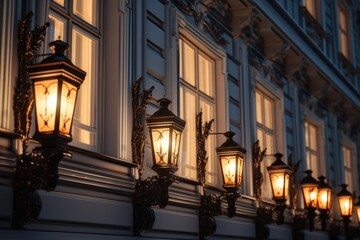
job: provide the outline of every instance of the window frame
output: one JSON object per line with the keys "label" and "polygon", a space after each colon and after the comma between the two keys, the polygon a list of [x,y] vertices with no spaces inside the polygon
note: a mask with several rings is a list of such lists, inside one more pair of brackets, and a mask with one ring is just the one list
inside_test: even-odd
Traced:
{"label": "window frame", "polygon": [[[97,130],[100,128],[101,117],[99,113],[99,107],[102,101],[100,92],[102,69],[101,65],[102,59],[102,37],[101,33],[102,29],[102,19],[101,15],[103,7],[102,1],[97,0],[97,6],[98,8],[96,12],[97,16],[96,23],[96,27],[82,19],[73,12],[73,0],[64,0],[64,6],[62,6],[53,0],[50,0],[49,9],[47,16],[48,20],[50,15],[54,15],[56,17],[60,17],[64,22],[64,35],[62,40],[68,43],[71,49],[73,37],[73,31],[77,31],[93,41],[95,41],[96,47],[94,50],[96,51],[95,68],[95,78],[90,95],[95,95],[94,106],[91,106],[95,112],[93,117],[94,119],[94,126],[87,125],[76,121],[75,117],[74,115],[72,132],[73,140],[69,145],[96,152],[100,151],[101,148],[99,139],[101,139],[101,131]],[[91,140],[93,135],[94,144],[89,144],[76,140],[75,128],[81,129],[80,131],[84,130],[90,134],[90,142]],[[66,54],[69,59],[72,60],[72,51],[67,51]],[[53,40],[48,37],[49,42]]]}
{"label": "window frame", "polygon": [[[351,52],[352,47],[351,32],[351,24],[350,13],[351,13],[344,2],[342,1],[338,1],[337,7],[338,7],[337,11],[338,25],[338,29],[339,49],[340,57],[341,57],[343,61],[347,61],[352,64],[352,56]],[[343,10],[345,18],[347,30],[346,35],[345,33],[346,39],[347,49],[347,53],[343,53],[343,43],[341,35],[342,37],[343,30],[341,25],[340,16],[340,11]]]}
{"label": "window frame", "polygon": [[[176,18],[178,23],[177,34],[175,37],[177,38],[176,42],[178,43],[181,36],[185,38],[193,45],[197,47],[199,51],[214,60],[214,67],[215,71],[213,91],[214,95],[213,102],[214,100],[214,117],[215,121],[212,128],[212,132],[226,132],[229,128],[228,107],[228,103],[226,100],[228,97],[226,73],[226,55],[223,49],[219,49],[217,44],[208,39],[206,36],[195,27],[187,23],[183,16],[176,14]],[[173,63],[177,63],[177,72],[173,73],[178,75],[173,77],[173,79],[178,79],[177,84],[169,84],[172,88],[171,92],[175,94],[175,101],[180,114],[180,88],[181,81],[179,71],[180,71],[179,54],[179,45],[177,44],[176,53],[172,55],[176,57],[175,62],[173,58]],[[215,149],[213,150],[214,162],[214,170],[213,174],[215,181],[209,183],[207,178],[207,185],[221,189],[222,183],[220,164],[217,157]],[[225,137],[218,135],[212,135],[208,137],[214,138],[214,142],[215,148],[225,141]],[[177,173],[179,177],[188,179],[180,173],[185,170],[179,164],[179,170]],[[197,181],[197,176],[195,176],[189,180]],[[196,152],[193,157],[196,167]],[[194,138],[194,143],[197,141]],[[195,115],[199,113],[196,111]],[[209,156],[209,149],[208,154]]]}
{"label": "window frame", "polygon": [[[341,157],[340,158],[342,162],[341,166],[342,170],[343,174],[344,172],[342,179],[344,180],[341,182],[348,184],[348,188],[349,192],[358,191],[360,186],[356,183],[358,178],[358,174],[357,170],[358,168],[356,158],[357,154],[356,147],[356,143],[353,141],[348,137],[343,134],[341,134],[340,147],[340,153]],[[351,176],[351,182],[350,184],[346,182],[346,172],[347,170],[345,164],[345,158],[343,148],[344,147],[351,151],[350,152],[350,156],[351,166],[349,170],[350,170]]]}
{"label": "window frame", "polygon": [[[285,135],[285,124],[284,105],[283,101],[284,101],[283,91],[279,87],[272,83],[269,76],[265,76],[258,71],[259,70],[254,69],[253,71],[255,83],[255,87],[252,96],[254,105],[253,106],[254,111],[253,116],[254,130],[253,135],[255,138],[254,143],[258,138],[257,134],[258,126],[256,115],[256,89],[262,92],[274,102],[274,110],[273,114],[274,124],[274,142],[276,145],[276,147],[274,143],[274,152],[270,152],[267,150],[266,154],[274,154],[277,152],[283,153],[284,157],[282,161],[287,162],[286,155],[287,157],[285,143],[286,142]],[[272,202],[272,193],[270,180],[269,175],[267,172],[267,167],[271,165],[275,161],[274,157],[270,156],[265,156],[262,163],[261,170],[263,177],[264,181],[262,185],[263,192],[262,196],[263,200],[267,201]],[[266,147],[260,146],[262,150]]]}

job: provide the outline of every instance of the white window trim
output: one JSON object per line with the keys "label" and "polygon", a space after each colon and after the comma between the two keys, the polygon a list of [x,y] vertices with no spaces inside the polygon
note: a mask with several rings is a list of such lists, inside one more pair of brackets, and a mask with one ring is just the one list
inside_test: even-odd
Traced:
{"label": "white window trim", "polygon": [[[252,76],[253,83],[252,94],[252,116],[253,132],[254,140],[252,144],[257,140],[256,104],[256,88],[268,96],[274,101],[274,105],[275,137],[275,141],[277,142],[275,152],[266,152],[266,154],[274,154],[278,151],[284,155],[282,160],[287,164],[287,157],[285,143],[285,135],[286,129],[285,124],[284,103],[283,90],[273,83],[271,81],[269,76],[266,76],[258,70],[254,68],[250,72]],[[269,175],[267,171],[262,169],[263,177],[269,181]],[[262,190],[271,192],[271,189],[265,189],[263,182]],[[270,156],[266,156],[266,158],[273,158],[269,162],[275,161],[275,158]],[[271,202],[271,198],[264,198],[265,201],[270,200]]]}
{"label": "white window trim", "polygon": [[[176,10],[171,11],[171,17],[177,20],[172,20],[168,31],[172,31],[171,38],[169,39],[170,45],[169,55],[171,56],[167,62],[166,70],[169,81],[166,82],[166,92],[167,96],[171,96],[172,103],[170,107],[174,113],[179,113],[179,83],[180,85],[178,68],[175,70],[171,64],[177,66],[178,64],[178,54],[177,43],[178,45],[180,35],[182,35],[195,45],[199,49],[210,57],[215,60],[215,67],[216,71],[215,80],[215,94],[223,93],[220,95],[222,96],[216,95],[215,108],[216,109],[215,122],[216,130],[213,126],[213,132],[225,132],[229,130],[230,123],[229,112],[227,74],[227,59],[225,51],[205,36],[206,35],[196,27],[186,21],[185,17]],[[215,160],[216,167],[215,167],[217,182],[214,186],[221,187],[222,185],[220,164],[216,155]],[[216,147],[226,140],[220,135],[208,136],[211,137],[216,137]],[[196,162],[196,155],[194,155],[194,159]]]}
{"label": "white window trim", "polygon": [[306,170],[306,157],[305,152],[306,154],[305,133],[305,121],[306,121],[313,125],[317,128],[318,132],[318,144],[319,152],[318,167],[317,172],[318,170],[318,176],[312,175],[316,180],[319,176],[323,176],[327,177],[328,175],[328,168],[327,164],[325,160],[325,141],[326,143],[325,134],[325,125],[324,120],[317,116],[314,112],[310,111],[307,107],[303,107],[303,115],[301,128],[302,130],[302,137],[303,149],[302,153],[303,155],[302,159],[304,159],[302,165],[303,169]]}
{"label": "white window trim", "polygon": [[351,160],[352,166],[351,170],[352,178],[352,184],[354,189],[349,189],[347,190],[359,192],[359,187],[360,187],[357,183],[358,175],[357,168],[358,170],[357,160],[356,162],[357,150],[356,143],[353,141],[347,136],[342,132],[340,134],[340,150],[341,168],[342,178],[341,183],[345,183],[345,175],[344,162],[344,158],[342,148],[344,146],[350,149],[351,153]]}

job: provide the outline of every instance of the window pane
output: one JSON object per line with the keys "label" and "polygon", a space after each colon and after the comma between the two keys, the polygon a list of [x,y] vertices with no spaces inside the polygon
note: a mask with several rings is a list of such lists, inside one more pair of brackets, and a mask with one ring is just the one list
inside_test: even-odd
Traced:
{"label": "window pane", "polygon": [[305,4],[306,8],[313,17],[316,18],[316,0],[305,0]]}
{"label": "window pane", "polygon": [[96,20],[97,14],[97,10],[98,6],[97,4],[97,0],[74,0],[73,4],[73,8],[74,14],[81,18],[87,22],[93,25],[93,26],[97,26],[97,18]]}
{"label": "window pane", "polygon": [[183,71],[183,42],[181,38],[179,41],[179,72],[180,78],[184,79],[182,78],[184,78]]}
{"label": "window pane", "polygon": [[189,45],[184,42],[183,43],[183,65],[184,69],[183,70],[184,80],[191,84],[191,85],[195,86],[195,50],[189,46]]}
{"label": "window pane", "polygon": [[65,41],[65,34],[64,36],[65,30],[65,20],[56,15],[52,13],[51,12],[49,16],[50,28],[49,26],[48,41],[50,42],[59,39]]}
{"label": "window pane", "polygon": [[55,2],[61,6],[64,7],[65,0],[53,0],[53,2]]}
{"label": "window pane", "polygon": [[309,134],[309,127],[307,122],[304,123],[305,127],[305,143],[306,147],[310,147]]}
{"label": "window pane", "polygon": [[212,97],[213,97],[213,87],[214,71],[213,62],[209,60],[200,54],[199,55],[199,87],[200,91],[201,91]]}
{"label": "window pane", "polygon": [[[95,131],[96,121],[95,123],[96,103],[96,91],[95,91],[97,76],[97,65],[98,45],[97,41],[93,39],[81,32],[76,29],[73,29],[72,34],[72,62],[87,73],[85,79],[80,88],[78,95],[77,104],[75,112],[75,116],[74,120],[79,123],[88,127],[86,131]],[[79,140],[79,141],[93,145],[96,143],[89,140],[92,137],[88,134],[83,134],[84,131],[80,131],[81,135],[78,136],[74,135],[74,138]]]}
{"label": "window pane", "polygon": [[309,170],[310,168],[313,172],[312,176],[313,175],[314,176],[318,176],[318,162],[317,155],[316,153],[312,153],[310,156],[311,158],[310,163],[311,161],[310,166]]}
{"label": "window pane", "polygon": [[261,124],[263,123],[262,116],[262,100],[261,96],[257,91],[256,93],[256,121]]}
{"label": "window pane", "polygon": [[196,118],[196,101],[196,96],[192,92],[187,90],[182,85],[180,88],[180,117],[186,121],[186,125],[183,134],[183,138],[180,156],[182,166],[179,170],[180,174],[185,177],[196,179]]}
{"label": "window pane", "polygon": [[310,139],[310,147],[311,149],[316,151],[317,149],[317,130],[315,126],[309,124],[309,128],[310,132],[309,131]]}
{"label": "window pane", "polygon": [[265,97],[264,98],[264,114],[265,126],[268,128],[273,130],[274,129],[273,118],[273,111],[274,113],[273,103],[272,101]]}
{"label": "window pane", "polygon": [[260,148],[263,149],[265,148],[265,145],[263,133],[261,130],[262,129],[257,129],[257,138],[259,141]]}

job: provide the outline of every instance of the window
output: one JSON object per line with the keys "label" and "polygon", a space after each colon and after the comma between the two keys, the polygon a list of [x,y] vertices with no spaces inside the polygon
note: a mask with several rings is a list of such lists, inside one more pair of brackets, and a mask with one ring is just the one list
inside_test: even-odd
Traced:
{"label": "window", "polygon": [[81,86],[78,95],[73,124],[73,144],[93,150],[96,150],[96,128],[97,124],[96,109],[97,97],[96,88],[99,77],[99,44],[100,34],[98,26],[99,18],[98,14],[99,10],[99,4],[97,0],[92,0],[88,1],[82,0],[54,0],[51,4],[49,16],[50,28],[48,39],[49,42],[59,38],[69,43],[70,49],[67,54],[73,63],[87,73],[85,80]]}
{"label": "window", "polygon": [[[275,122],[276,110],[276,102],[274,97],[265,93],[265,92],[257,88],[255,93],[256,109],[256,130],[257,138],[259,142],[261,149],[267,149],[266,152],[268,154],[273,154],[277,152],[279,147],[276,141],[276,126]],[[264,180],[263,187],[264,191],[263,196],[270,199],[272,197],[271,192],[271,186],[269,177],[264,173]],[[271,165],[274,159],[270,157],[265,157],[263,160],[262,168],[261,172],[265,173],[267,172],[266,167]]]}
{"label": "window", "polygon": [[349,28],[349,20],[348,18],[349,14],[348,12],[342,4],[338,4],[339,29],[340,47],[340,51],[343,56],[347,59],[350,60],[350,46],[349,41],[350,37]]}
{"label": "window", "polygon": [[[209,121],[215,117],[216,106],[215,97],[215,75],[216,67],[215,60],[208,54],[182,36],[179,41],[179,64],[180,86],[180,117],[186,121],[186,125],[184,131],[182,143],[182,151],[180,154],[181,160],[184,165],[179,167],[179,174],[188,178],[196,179],[197,175],[196,162],[196,116],[202,109],[203,115],[203,122]],[[206,181],[209,183],[217,183],[216,175],[217,167],[215,163],[216,155],[215,151],[216,143],[216,138],[213,136],[209,136],[206,142],[206,147],[208,155],[207,170],[207,177]],[[216,129],[215,122],[212,129]]]}
{"label": "window", "polygon": [[353,156],[353,152],[351,148],[347,146],[343,145],[342,148],[342,152],[344,171],[344,184],[345,182],[348,186],[348,190],[351,192],[355,190],[353,182],[353,169],[355,169],[355,166],[353,166],[353,159],[352,161]]}
{"label": "window", "polygon": [[305,129],[305,139],[306,159],[306,167],[307,171],[308,169],[313,171],[312,175],[316,178],[319,176],[319,160],[320,156],[319,149],[319,128],[308,121],[305,121],[304,125]]}
{"label": "window", "polygon": [[320,0],[306,0],[304,1],[305,7],[308,12],[314,19],[320,23],[321,23],[320,8]]}

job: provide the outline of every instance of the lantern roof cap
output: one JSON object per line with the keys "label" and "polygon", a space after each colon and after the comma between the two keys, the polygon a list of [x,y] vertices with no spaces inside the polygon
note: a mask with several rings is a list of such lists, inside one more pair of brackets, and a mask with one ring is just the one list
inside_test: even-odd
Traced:
{"label": "lantern roof cap", "polygon": [[276,159],[268,168],[270,167],[271,168],[277,169],[280,168],[285,168],[290,170],[292,169],[281,160],[281,159],[283,155],[284,154],[282,154],[278,152],[279,153],[275,153],[274,156]]}
{"label": "lantern roof cap", "polygon": [[58,40],[50,42],[49,45],[50,48],[55,52],[48,57],[41,61],[41,63],[64,62],[68,63],[72,65],[74,64],[65,56],[64,52],[68,49],[69,45],[69,44],[59,39]]}
{"label": "lantern roof cap", "polygon": [[247,151],[240,146],[237,142],[233,140],[233,138],[236,134],[235,133],[231,131],[228,131],[222,134],[226,137],[226,138],[225,142],[215,149],[219,152],[235,151],[239,151],[243,154],[245,155]]}
{"label": "lantern roof cap", "polygon": [[357,203],[353,206],[360,207],[360,197],[359,195]]}
{"label": "lantern roof cap", "polygon": [[301,184],[318,184],[318,181],[311,175],[313,171],[311,170],[307,170],[305,171],[306,175],[306,176],[302,179]]}
{"label": "lantern roof cap", "polygon": [[325,182],[326,177],[324,176],[319,176],[318,179],[319,179],[318,184],[318,188],[321,189],[327,188],[332,189],[332,188],[329,184]]}
{"label": "lantern roof cap", "polygon": [[166,98],[162,98],[156,101],[160,103],[160,109],[153,114],[152,116],[155,117],[174,116],[176,115],[171,111],[168,108],[172,101]]}
{"label": "lantern roof cap", "polygon": [[337,197],[346,196],[352,196],[352,194],[346,189],[348,185],[347,184],[343,184],[341,185],[342,189],[337,195]]}

